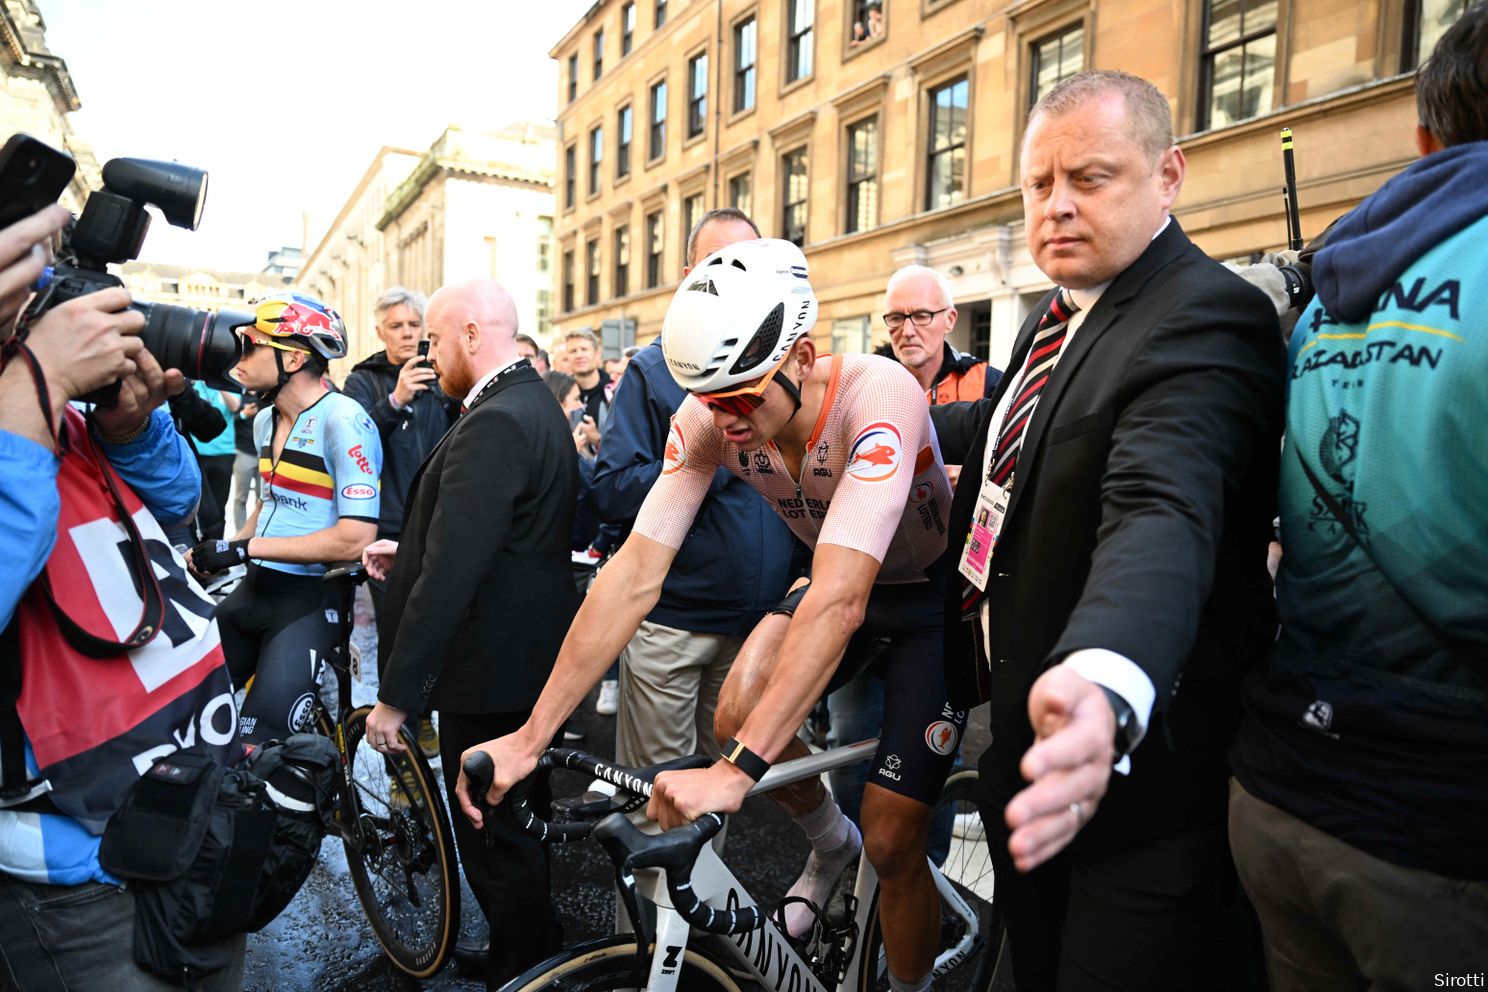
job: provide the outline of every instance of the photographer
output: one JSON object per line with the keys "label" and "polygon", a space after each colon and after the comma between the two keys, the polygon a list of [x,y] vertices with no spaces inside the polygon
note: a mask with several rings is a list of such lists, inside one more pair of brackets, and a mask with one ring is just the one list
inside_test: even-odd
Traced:
{"label": "photographer", "polygon": [[[185,387],[180,370],[164,370],[136,336],[146,323],[122,287],[87,293],[45,310],[21,339],[11,328],[47,263],[50,241],[68,220],[65,209],[49,207],[0,231],[0,465],[0,551],[12,565],[0,572],[0,807],[0,955],[8,988],[37,989],[107,987],[131,991],[174,987],[133,964],[135,896],[101,868],[98,853],[103,826],[142,770],[190,731],[221,761],[241,754],[210,602],[187,580],[155,520],[183,520],[194,510],[201,481],[197,464],[161,404]],[[241,936],[228,942],[230,963],[199,986],[218,990],[240,987],[244,944]],[[118,401],[83,415],[69,403],[117,381]]]}

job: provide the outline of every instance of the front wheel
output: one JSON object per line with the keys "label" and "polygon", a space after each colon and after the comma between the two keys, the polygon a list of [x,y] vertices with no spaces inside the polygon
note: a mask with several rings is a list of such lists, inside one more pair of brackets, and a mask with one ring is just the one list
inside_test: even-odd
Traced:
{"label": "front wheel", "polygon": [[[932,811],[931,825],[951,818],[952,825],[948,851],[938,866],[946,889],[941,892],[941,924],[933,987],[940,992],[990,992],[1003,946],[1003,921],[994,899],[994,870],[982,829],[983,822],[999,813],[983,808],[978,770],[964,767],[950,774]],[[879,892],[875,891],[867,922],[859,972],[861,992],[880,992],[889,988],[879,921]]]}
{"label": "front wheel", "polygon": [[414,978],[428,978],[440,970],[452,952],[459,925],[459,879],[452,831],[439,785],[415,738],[403,727],[398,735],[406,750],[399,755],[382,755],[365,742],[366,720],[370,707],[359,708],[347,718],[344,748],[350,768],[353,796],[342,813],[343,838],[354,888],[376,936],[393,965]]}
{"label": "front wheel", "polygon": [[[615,935],[568,948],[511,980],[501,988],[501,992],[579,992],[606,992],[610,990],[639,990],[645,988],[655,944],[650,946],[643,962],[638,960],[636,940],[630,935]],[[690,947],[684,951],[678,948],[669,949],[678,965],[676,989],[681,992],[742,992],[741,987],[725,968],[704,951]]]}

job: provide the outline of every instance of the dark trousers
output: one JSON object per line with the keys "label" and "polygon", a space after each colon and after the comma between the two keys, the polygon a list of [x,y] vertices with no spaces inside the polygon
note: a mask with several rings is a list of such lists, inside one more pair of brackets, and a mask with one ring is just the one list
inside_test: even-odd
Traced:
{"label": "dark trousers", "polygon": [[198,460],[203,477],[201,504],[198,509],[198,518],[203,539],[208,540],[221,539],[224,535],[225,511],[232,478],[235,455],[199,456]]}
{"label": "dark trousers", "polygon": [[[1152,840],[1107,847],[1090,844],[1090,837],[1079,837],[1064,852],[1027,874],[1015,870],[1007,849],[1009,831],[999,815],[984,824],[997,879],[997,898],[1004,911],[1016,985],[1021,990],[1190,990],[1221,987],[1214,977],[1237,887],[1223,819]],[[1011,797],[988,791],[989,808],[1002,810]]]}
{"label": "dark trousers", "polygon": [[[474,828],[460,810],[454,796],[462,752],[468,748],[515,731],[526,721],[528,711],[498,714],[462,714],[441,712],[440,725],[441,754],[447,793],[453,815],[455,838],[467,880],[490,925],[490,952],[486,986],[492,990],[561,949],[562,931],[552,902],[550,887],[550,860],[547,847],[521,830],[505,803],[495,811],[495,844],[487,847],[484,834]],[[532,790],[533,808],[546,815],[551,792],[545,787]]]}

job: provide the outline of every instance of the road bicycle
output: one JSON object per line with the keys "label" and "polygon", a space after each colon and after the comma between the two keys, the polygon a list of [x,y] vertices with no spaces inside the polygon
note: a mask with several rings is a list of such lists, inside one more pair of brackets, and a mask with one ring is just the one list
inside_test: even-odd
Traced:
{"label": "road bicycle", "polygon": [[337,677],[335,713],[317,696],[312,725],[335,742],[341,756],[341,775],[337,811],[330,831],[342,839],[354,888],[372,929],[387,956],[398,969],[417,979],[427,978],[440,971],[450,956],[457,938],[460,919],[459,877],[451,824],[441,794],[441,787],[409,727],[400,728],[399,739],[406,748],[401,754],[380,754],[364,741],[369,706],[352,708],[351,683],[361,662],[352,642],[355,588],[367,578],[362,564],[353,562],[334,564],[324,578],[338,587],[340,636],[327,661]]}
{"label": "road bicycle", "polygon": [[[780,912],[768,914],[707,843],[723,827],[723,816],[710,813],[683,827],[657,834],[642,833],[625,815],[646,803],[655,775],[664,770],[707,766],[711,760],[697,755],[645,769],[625,768],[578,751],[555,748],[544,753],[533,776],[512,790],[508,798],[518,822],[540,840],[561,843],[596,838],[611,860],[632,931],[570,947],[508,982],[501,991],[648,989],[652,992],[736,992],[757,988],[779,992],[877,992],[888,987],[879,922],[878,879],[867,857],[859,857],[856,876],[838,914],[819,912],[811,932],[802,941],[788,938]],[[1003,924],[994,899],[992,866],[985,844],[977,837],[953,837],[947,854],[930,858],[941,905],[940,947],[934,965],[933,988],[955,992],[989,992],[1003,949]],[[873,757],[878,741],[868,740],[774,766],[749,794],[754,795]],[[560,768],[609,783],[617,789],[614,797],[591,793],[569,800],[554,800],[554,820],[539,819],[525,797],[534,780]],[[976,769],[957,769],[948,777],[936,805],[936,811],[957,818],[962,828],[992,814],[982,808]],[[465,762],[474,795],[483,796],[494,773],[488,756],[478,752]]]}

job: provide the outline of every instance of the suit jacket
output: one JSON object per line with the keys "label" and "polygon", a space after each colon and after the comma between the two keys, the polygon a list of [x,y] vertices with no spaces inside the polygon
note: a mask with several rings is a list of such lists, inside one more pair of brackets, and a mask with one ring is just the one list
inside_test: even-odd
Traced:
{"label": "suit jacket", "polygon": [[[1275,631],[1274,603],[1266,563],[1275,503],[1283,397],[1284,354],[1275,313],[1263,294],[1198,251],[1174,221],[1130,267],[1113,280],[1068,344],[1039,400],[1019,456],[1012,498],[992,563],[988,662],[979,660],[980,622],[962,622],[956,562],[969,530],[993,410],[1017,376],[1008,373],[992,398],[933,409],[945,459],[968,466],[954,499],[949,526],[946,667],[953,700],[991,699],[992,746],[982,761],[987,784],[1004,800],[1024,786],[1016,765],[1033,739],[1027,715],[1027,692],[1042,670],[1081,648],[1106,648],[1128,657],[1145,671],[1157,689],[1153,715],[1128,777],[1114,775],[1106,798],[1081,839],[1088,843],[1157,835],[1225,815],[1225,750],[1238,723],[1240,670],[1263,657]],[[1009,369],[1021,369],[1049,294],[1020,330]]]}
{"label": "suit jacket", "polygon": [[569,541],[577,495],[577,461],[566,417],[538,374],[524,362],[495,379],[427,457],[411,484],[396,561],[389,577],[379,641],[382,675],[379,699],[407,712],[421,712],[429,702],[437,709],[462,714],[503,713],[530,709],[542,688],[577,607],[577,595],[571,572]]}

